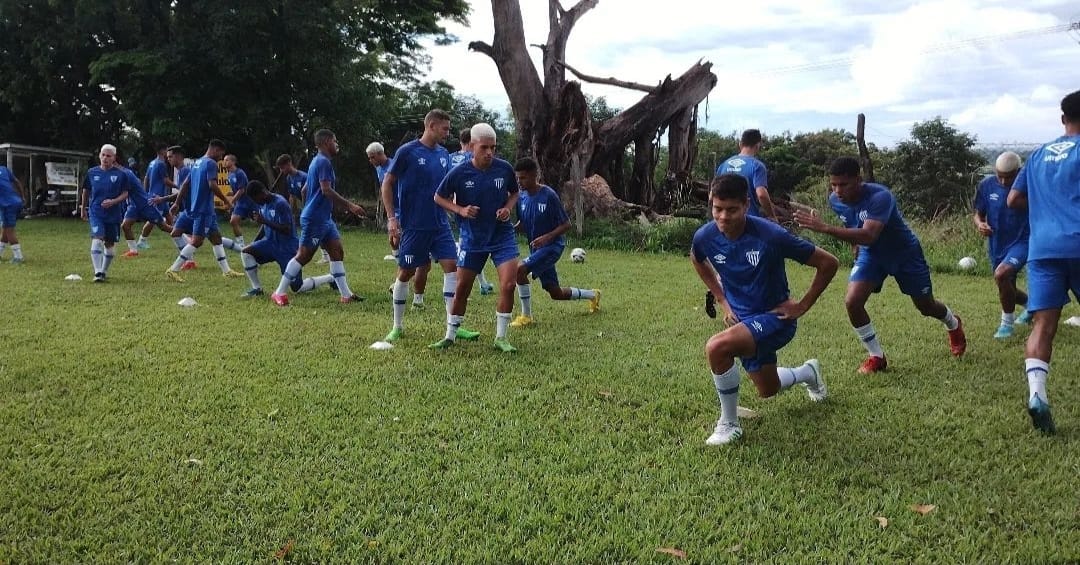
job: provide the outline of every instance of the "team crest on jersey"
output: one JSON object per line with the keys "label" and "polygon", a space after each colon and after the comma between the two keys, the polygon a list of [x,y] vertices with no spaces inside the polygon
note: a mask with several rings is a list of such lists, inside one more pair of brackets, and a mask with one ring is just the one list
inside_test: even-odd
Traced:
{"label": "team crest on jersey", "polygon": [[722,254],[718,254],[712,257],[717,264],[726,264],[726,256]]}
{"label": "team crest on jersey", "polygon": [[868,212],[865,210],[861,210],[858,215],[858,218],[860,222],[865,222],[868,217]]}
{"label": "team crest on jersey", "polygon": [[448,160],[445,158],[440,158],[440,163],[443,168],[444,168],[447,166]]}
{"label": "team crest on jersey", "polygon": [[751,265],[756,267],[760,261],[760,250],[754,250],[746,252],[746,256],[747,260]]}
{"label": "team crest on jersey", "polygon": [[276,210],[271,209],[269,212],[269,217],[272,219],[276,218]]}
{"label": "team crest on jersey", "polygon": [[545,213],[546,207],[546,203],[541,203],[539,204],[538,205],[538,209],[541,214]]}
{"label": "team crest on jersey", "polygon": [[117,175],[112,175],[111,174],[110,179],[112,182],[116,182],[118,180],[119,176]]}
{"label": "team crest on jersey", "polygon": [[503,187],[504,183],[504,179],[502,178],[498,178],[493,181],[496,188],[501,190]]}
{"label": "team crest on jersey", "polygon": [[426,165],[426,160],[424,157],[420,157],[419,159],[418,157],[418,164],[422,166],[425,165]]}

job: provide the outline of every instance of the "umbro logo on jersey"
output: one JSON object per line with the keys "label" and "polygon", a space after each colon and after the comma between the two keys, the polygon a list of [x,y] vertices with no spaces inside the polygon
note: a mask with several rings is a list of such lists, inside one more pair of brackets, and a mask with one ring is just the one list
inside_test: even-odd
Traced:
{"label": "umbro logo on jersey", "polygon": [[747,260],[751,265],[756,267],[759,263],[760,259],[760,250],[754,250],[746,252],[746,256]]}
{"label": "umbro logo on jersey", "polygon": [[474,187],[475,186],[475,182],[470,180],[468,181],[466,181],[465,186],[467,189],[470,189]]}
{"label": "umbro logo on jersey", "polygon": [[1000,200],[1000,195],[996,193],[994,193],[989,195],[989,199],[992,201],[996,201]]}
{"label": "umbro logo on jersey", "polygon": [[847,222],[847,220],[846,215],[840,215],[839,218],[841,222],[842,223],[846,224]]}
{"label": "umbro logo on jersey", "polygon": [[718,254],[712,257],[717,264],[726,264],[726,256],[722,254]]}
{"label": "umbro logo on jersey", "polygon": [[858,217],[860,222],[865,222],[868,217],[868,212],[865,210],[863,210],[859,212]]}
{"label": "umbro logo on jersey", "polygon": [[418,164],[422,166],[425,165],[426,165],[426,159],[422,157],[418,158]]}
{"label": "umbro logo on jersey", "polygon": [[759,322],[754,320],[751,324],[754,329],[759,333],[763,331],[763,325]]}
{"label": "umbro logo on jersey", "polygon": [[546,207],[546,203],[541,203],[539,204],[538,205],[538,209],[541,214],[545,213]]}
{"label": "umbro logo on jersey", "polygon": [[735,158],[737,159],[732,159],[727,162],[728,166],[734,169],[740,168],[747,163],[744,159]]}
{"label": "umbro logo on jersey", "polygon": [[1054,155],[1046,155],[1043,160],[1045,162],[1059,162],[1069,157],[1069,150],[1076,146],[1075,142],[1069,141],[1064,141],[1045,146],[1046,150]]}
{"label": "umbro logo on jersey", "polygon": [[501,178],[498,178],[493,181],[496,188],[501,190],[503,188],[504,182],[505,179]]}
{"label": "umbro logo on jersey", "polygon": [[100,180],[101,177],[99,175],[95,175],[94,174],[93,179],[95,182]]}

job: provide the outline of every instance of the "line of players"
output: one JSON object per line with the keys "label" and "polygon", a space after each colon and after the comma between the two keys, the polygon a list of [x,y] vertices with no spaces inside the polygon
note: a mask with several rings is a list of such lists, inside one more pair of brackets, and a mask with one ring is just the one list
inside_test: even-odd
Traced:
{"label": "line of players", "polygon": [[[447,312],[447,335],[429,347],[444,350],[460,339],[476,340],[480,333],[461,328],[472,284],[490,258],[499,274],[494,347],[506,353],[517,350],[507,340],[508,328],[533,325],[529,276],[540,279],[543,288],[556,300],[589,300],[589,312],[599,311],[600,291],[560,286],[555,266],[565,247],[564,234],[571,226],[556,192],[538,182],[538,165],[531,159],[523,159],[515,166],[495,157],[496,135],[487,123],[471,127],[472,145],[453,157],[441,144],[449,133],[450,115],[435,109],[426,116],[423,136],[399,148],[393,160],[379,159],[382,200],[386,210],[391,243],[396,249],[399,269],[393,288],[393,326],[385,341],[394,342],[405,337],[404,316],[409,279],[436,259],[444,271],[443,294]],[[257,181],[249,182],[233,156],[224,156],[234,194],[228,199],[217,183],[217,162],[225,155],[225,143],[212,139],[204,155],[187,168],[181,147],[159,148],[159,156],[149,165],[144,185],[132,172],[116,164],[116,148],[105,144],[99,153],[100,165],[87,171],[80,210],[91,229],[91,255],[95,282],[104,282],[114,258],[114,245],[123,230],[131,258],[148,245],[149,231],[155,226],[171,234],[179,254],[165,274],[174,281],[184,282],[180,272],[193,263],[195,252],[208,238],[224,277],[244,277],[230,268],[224,250],[239,251],[251,286],[245,295],[252,297],[264,294],[258,274],[259,264],[278,262],[282,278],[270,298],[277,306],[289,305],[288,292],[305,292],[326,284],[338,290],[343,303],[363,300],[347,286],[340,235],[331,215],[335,205],[363,217],[365,209],[338,194],[332,161],[340,148],[332,130],[319,130],[314,139],[318,152],[304,174],[284,154],[277,162],[292,197],[303,203],[297,235],[289,202]],[[302,269],[320,248],[329,256],[330,275],[303,279]],[[222,237],[214,207],[214,197],[226,203],[236,240]],[[253,244],[245,245],[240,230],[240,220],[249,218],[261,226]],[[527,235],[531,255],[519,263],[515,230]],[[455,213],[461,233],[460,244],[454,242],[446,212]],[[515,289],[521,301],[522,314],[511,322]],[[136,222],[147,222],[139,241],[134,240],[132,228]],[[166,159],[176,171],[173,179],[166,178]],[[418,285],[414,304],[422,304],[423,286]],[[518,224],[509,221],[516,208]],[[482,291],[492,286],[481,279]]]}
{"label": "line of players", "polygon": [[[769,397],[800,383],[815,402],[828,396],[819,361],[812,359],[795,368],[777,367],[777,351],[794,338],[798,318],[810,309],[838,271],[838,258],[777,225],[768,195],[764,165],[754,157],[762,144],[759,131],[747,130],[741,140],[740,153],[720,164],[709,190],[712,220],[695,233],[690,260],[707,289],[707,309],[720,305],[728,328],[709,338],[704,349],[720,404],[720,416],[707,445],[729,444],[744,435],[737,414],[740,374],[734,360],[738,357],[761,397]],[[1026,346],[1025,373],[1029,388],[1027,412],[1035,429],[1045,434],[1055,433],[1046,387],[1053,342],[1062,307],[1069,302],[1068,291],[1080,301],[1080,90],[1067,95],[1061,102],[1064,135],[1036,150],[1022,169],[1019,156],[1006,152],[995,161],[995,174],[980,183],[974,203],[976,230],[986,236],[1002,308],[1001,324],[994,336],[1000,340],[1012,335],[1014,321],[1034,320]],[[965,354],[967,343],[960,318],[934,297],[929,268],[918,239],[905,222],[888,187],[862,180],[859,160],[841,156],[829,168],[829,204],[842,223],[839,227],[823,222],[813,209],[797,208],[793,215],[796,225],[857,246],[856,260],[848,279],[845,304],[851,326],[870,355],[858,370],[865,375],[887,369],[886,357],[865,306],[871,294],[879,292],[887,277],[893,277],[921,314],[941,321],[947,331],[949,351],[957,358]],[[788,258],[815,268],[815,276],[805,294],[797,301],[790,297],[784,261]],[[1028,263],[1028,293],[1016,289],[1016,274]],[[1027,307],[1018,319],[1014,314],[1017,303]]]}

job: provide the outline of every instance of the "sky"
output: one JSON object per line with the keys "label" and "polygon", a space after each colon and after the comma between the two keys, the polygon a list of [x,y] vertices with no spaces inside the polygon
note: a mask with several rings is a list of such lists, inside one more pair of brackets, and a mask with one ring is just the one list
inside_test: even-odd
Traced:
{"label": "sky", "polygon": [[[711,62],[719,80],[702,109],[706,128],[724,133],[759,127],[765,134],[839,128],[854,131],[858,112],[867,114],[867,140],[886,147],[908,138],[913,123],[941,116],[961,130],[976,135],[980,144],[1039,144],[1061,135],[1059,99],[1080,87],[1080,30],[1066,29],[1080,18],[1080,3],[1075,1],[1037,0],[1010,2],[987,0],[894,1],[810,0],[759,0],[739,3],[715,0],[602,0],[579,20],[568,40],[566,62],[583,73],[654,85],[671,73],[675,78],[700,59]],[[429,46],[432,64],[427,80],[447,80],[460,94],[478,97],[488,107],[508,113],[509,103],[493,62],[486,56],[466,50],[471,40],[493,41],[491,2],[472,0],[468,26],[447,22],[447,29],[462,41],[445,47]],[[543,43],[548,33],[546,0],[520,0],[527,43]],[[626,108],[641,98],[642,93],[603,85],[583,84],[586,94],[605,97],[613,107]],[[539,65],[539,50],[533,49],[534,65]],[[567,9],[577,0],[563,0]]]}

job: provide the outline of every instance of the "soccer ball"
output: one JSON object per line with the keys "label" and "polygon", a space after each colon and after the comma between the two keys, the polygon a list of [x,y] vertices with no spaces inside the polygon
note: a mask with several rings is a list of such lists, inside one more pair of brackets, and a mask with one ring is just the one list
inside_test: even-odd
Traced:
{"label": "soccer ball", "polygon": [[586,258],[586,251],[581,248],[574,248],[571,252],[570,256],[574,263],[583,263]]}
{"label": "soccer ball", "polygon": [[976,260],[971,257],[964,257],[959,260],[958,265],[961,269],[966,270],[970,270],[976,266]]}

